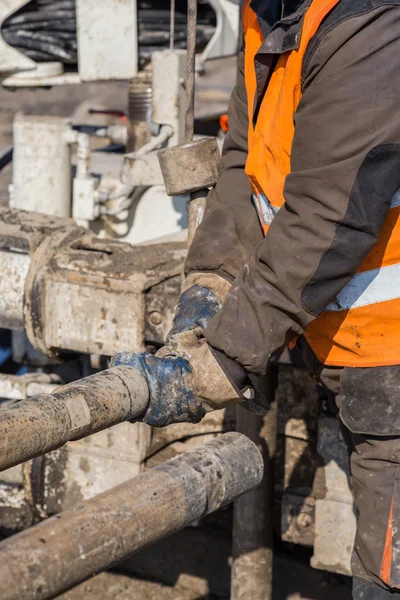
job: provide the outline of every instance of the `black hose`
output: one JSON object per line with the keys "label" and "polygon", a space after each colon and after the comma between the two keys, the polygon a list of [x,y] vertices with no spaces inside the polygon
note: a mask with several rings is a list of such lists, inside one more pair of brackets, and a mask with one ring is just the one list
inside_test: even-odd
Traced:
{"label": "black hose", "polygon": [[13,148],[10,148],[7,152],[2,155],[0,155],[0,171],[10,163],[11,163],[13,156]]}
{"label": "black hose", "polygon": [[[37,62],[58,61],[67,64],[76,64],[78,59],[77,54],[77,45],[75,0],[33,0],[6,20],[2,27],[1,34],[6,42]],[[139,56],[142,63],[149,60],[153,51],[169,48],[170,10],[165,8],[166,0],[138,0],[138,34]],[[196,37],[197,49],[203,48],[211,38],[215,30],[215,15],[208,5],[200,4]],[[176,0],[175,23],[175,48],[186,48],[187,7],[186,0]]]}

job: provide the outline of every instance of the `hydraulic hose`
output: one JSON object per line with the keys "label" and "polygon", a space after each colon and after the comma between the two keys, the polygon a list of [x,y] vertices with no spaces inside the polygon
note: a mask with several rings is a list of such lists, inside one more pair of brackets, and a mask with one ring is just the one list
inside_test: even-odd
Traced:
{"label": "hydraulic hose", "polygon": [[[25,6],[5,21],[2,27],[1,34],[6,42],[37,62],[59,61],[65,64],[77,64],[77,29],[75,0],[53,0],[49,2],[36,0]],[[169,48],[172,39],[175,48],[186,48],[186,9],[185,0],[175,0],[176,8],[171,12],[169,8],[165,8],[165,0],[138,0],[138,35],[139,55],[142,65],[149,60],[153,51]],[[215,13],[208,5],[202,4],[199,8],[200,17],[195,31],[197,38],[196,43],[198,49],[203,48],[211,38],[215,31]],[[174,18],[171,24],[171,17],[173,12]]]}

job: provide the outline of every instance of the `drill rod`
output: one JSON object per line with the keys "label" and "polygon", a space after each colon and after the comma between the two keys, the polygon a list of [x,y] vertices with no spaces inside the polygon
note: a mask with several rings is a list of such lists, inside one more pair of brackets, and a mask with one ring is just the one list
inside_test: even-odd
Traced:
{"label": "drill rod", "polygon": [[53,393],[40,395],[18,402],[7,408],[0,409],[0,471],[11,467],[61,447],[68,441],[80,439],[124,421],[129,421],[139,417],[147,407],[149,399],[148,386],[143,377],[133,368],[126,366],[118,366],[58,388]]}
{"label": "drill rod", "polygon": [[246,436],[234,432],[222,435],[206,444],[147,471],[135,478],[76,506],[0,543],[0,586],[2,600],[48,600],[73,587],[92,576],[116,564],[138,550],[148,546],[227,504],[235,498],[258,485],[263,477],[263,463],[259,450]]}

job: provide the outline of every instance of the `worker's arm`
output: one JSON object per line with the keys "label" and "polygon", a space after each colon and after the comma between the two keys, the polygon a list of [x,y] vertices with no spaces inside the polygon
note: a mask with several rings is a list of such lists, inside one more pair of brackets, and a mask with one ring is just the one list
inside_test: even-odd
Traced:
{"label": "worker's arm", "polygon": [[189,282],[194,280],[200,284],[199,274],[218,275],[230,284],[238,274],[241,266],[246,262],[256,243],[262,240],[262,233],[256,212],[251,201],[251,187],[244,171],[247,156],[248,110],[243,71],[243,51],[238,57],[237,82],[232,94],[229,107],[229,129],[225,139],[222,157],[223,170],[215,189],[208,196],[205,216],[196,233],[185,264],[185,272]]}
{"label": "worker's arm", "polygon": [[198,228],[187,257],[185,268],[185,279],[173,328],[168,337],[199,326],[203,329],[221,306],[231,286],[232,282],[250,255],[256,243],[263,239],[262,231],[251,200],[250,183],[244,171],[247,157],[248,119],[248,110],[244,78],[244,52],[240,51],[237,63],[236,84],[231,97],[229,107],[229,130],[225,139],[222,157],[223,170],[215,189],[211,191],[207,199],[207,209],[202,223]]}
{"label": "worker's arm", "polygon": [[[362,16],[358,16],[343,22],[324,38],[309,58],[304,73],[304,94],[296,114],[291,173],[287,178],[284,192],[286,203],[275,218],[265,239],[260,241],[248,260],[244,249],[241,255],[245,263],[220,309],[216,303],[204,322],[191,299],[185,314],[188,318],[168,340],[166,347],[156,357],[149,354],[123,354],[116,357],[115,364],[128,364],[140,370],[149,384],[150,406],[143,419],[154,426],[179,421],[198,421],[209,410],[220,408],[232,402],[247,402],[253,409],[265,405],[262,383],[254,374],[266,372],[269,358],[305,330],[307,326],[329,303],[351,278],[378,238],[394,193],[400,185],[400,79],[397,62],[400,33],[400,8],[386,7]],[[229,221],[228,211],[213,206],[197,237],[205,247],[197,246],[197,261],[192,273],[202,271],[200,259],[204,251],[203,271],[217,273],[228,282],[231,267],[227,268],[230,252],[234,252],[235,232],[222,226]],[[245,212],[250,205],[243,202],[233,223],[254,218],[255,212]],[[244,248],[237,230],[239,250]]]}
{"label": "worker's arm", "polygon": [[[400,8],[386,6],[368,14],[355,16],[343,22],[325,36],[306,61],[303,77],[303,95],[295,117],[295,133],[292,150],[291,173],[287,178],[284,193],[286,203],[275,218],[265,239],[260,243],[235,280],[223,306],[205,330],[205,336],[212,348],[216,349],[227,373],[241,364],[245,372],[265,373],[269,359],[303,331],[350,280],[378,238],[394,193],[400,185],[400,78],[398,62],[400,43]],[[225,231],[221,230],[218,235],[223,238]]]}
{"label": "worker's arm", "polygon": [[229,110],[229,131],[225,139],[222,161],[223,171],[214,190],[208,195],[206,212],[203,222],[197,231],[185,265],[185,281],[172,328],[167,337],[166,344],[155,356],[148,353],[121,353],[114,358],[114,365],[129,365],[139,370],[148,382],[150,398],[149,407],[142,420],[153,426],[163,426],[170,423],[186,421],[197,422],[210,410],[221,408],[233,402],[241,402],[253,410],[261,412],[265,411],[263,382],[255,381],[250,385],[246,374],[241,378],[241,369],[238,365],[234,385],[227,377],[203,337],[203,330],[220,308],[240,268],[247,260],[255,244],[263,238],[259,222],[251,201],[250,185],[244,171],[247,154],[248,112],[243,73],[243,51],[238,57],[237,82],[231,98]]}

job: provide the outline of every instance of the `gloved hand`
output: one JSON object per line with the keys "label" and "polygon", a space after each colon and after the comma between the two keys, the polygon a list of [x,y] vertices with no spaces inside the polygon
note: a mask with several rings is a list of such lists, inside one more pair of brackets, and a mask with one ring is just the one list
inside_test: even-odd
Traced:
{"label": "gloved hand", "polygon": [[[266,406],[263,397],[263,377],[257,382],[261,381],[261,385],[254,385],[253,377],[248,377],[240,365],[209,346],[203,336],[203,330],[222,305],[222,301],[229,289],[229,284],[216,275],[192,274],[185,283],[193,283],[181,294],[172,327],[167,337],[166,345],[154,355],[145,352],[137,354],[125,352],[115,355],[111,366],[126,365],[136,368],[147,381],[149,387],[150,403],[141,421],[155,427],[159,427],[178,422],[199,422],[208,411],[224,408],[232,403],[241,402],[246,408],[264,414]],[[208,284],[207,288],[199,284],[204,282]],[[213,286],[214,292],[208,288]]]}
{"label": "gloved hand", "polygon": [[198,337],[200,332],[193,330],[180,335],[173,341],[171,346],[165,346],[155,355],[146,352],[137,354],[124,352],[116,355],[112,362],[112,366],[126,365],[134,367],[141,373],[148,383],[150,400],[148,408],[142,418],[143,422],[155,427],[162,427],[171,423],[182,422],[199,422],[208,411],[224,407],[233,402],[237,402],[242,399],[240,392],[235,389],[218,364],[204,338]]}
{"label": "gloved hand", "polygon": [[199,328],[202,332],[209,322],[221,307],[224,300],[230,288],[230,284],[226,280],[215,274],[192,273],[187,276],[184,284],[182,293],[179,299],[172,327],[167,336],[166,343],[175,335]]}

